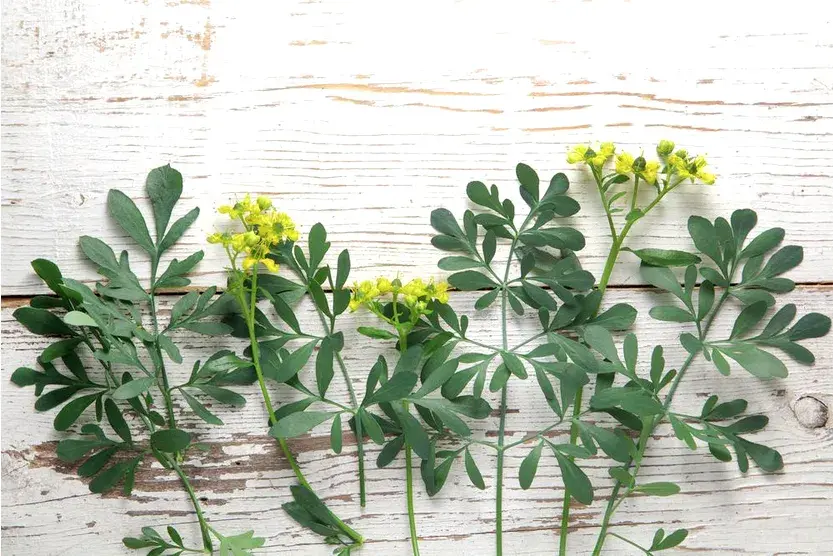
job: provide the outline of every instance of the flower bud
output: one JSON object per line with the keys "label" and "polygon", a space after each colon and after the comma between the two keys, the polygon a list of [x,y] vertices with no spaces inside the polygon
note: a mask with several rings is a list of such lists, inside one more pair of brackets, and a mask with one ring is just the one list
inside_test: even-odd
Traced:
{"label": "flower bud", "polygon": [[688,154],[686,150],[682,149],[679,150],[675,152],[676,156],[685,161],[686,160],[688,159]]}
{"label": "flower bud", "polygon": [[262,210],[266,210],[270,208],[272,205],[272,201],[267,197],[263,196],[259,196],[257,199],[257,203],[258,207]]}
{"label": "flower bud", "polygon": [[671,154],[674,150],[675,146],[674,142],[668,140],[663,139],[659,143],[657,147],[657,152],[660,157],[666,157]]}
{"label": "flower bud", "polygon": [[646,159],[642,156],[638,156],[640,157],[635,158],[632,165],[632,168],[635,173],[640,173],[644,171],[646,167]]}

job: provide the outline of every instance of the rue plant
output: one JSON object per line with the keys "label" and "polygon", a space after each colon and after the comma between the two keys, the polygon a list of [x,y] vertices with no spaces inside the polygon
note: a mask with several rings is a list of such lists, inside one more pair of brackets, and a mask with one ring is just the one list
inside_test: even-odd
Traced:
{"label": "rue plant", "polygon": [[63,276],[56,264],[42,258],[32,261],[33,268],[55,296],[35,296],[28,307],[15,310],[14,318],[34,334],[57,339],[43,350],[37,361],[40,370],[23,367],[13,372],[12,381],[19,386],[35,386],[36,410],[45,411],[61,407],[53,421],[56,431],[77,431],[59,442],[56,453],[61,461],[81,462],[77,474],[90,479],[89,490],[103,494],[121,484],[125,496],[132,494],[137,468],[148,458],[153,458],[179,478],[192,503],[201,530],[201,543],[195,547],[186,544],[177,528],[168,525],[165,538],[152,527],[143,527],[141,537],[126,537],[123,544],[132,549],[148,548],[151,556],[193,553],[246,554],[265,543],[251,531],[227,537],[209,524],[186,472],[186,461],[195,458],[204,447],[179,425],[172,400],[181,398],[199,418],[215,426],[223,422],[205,406],[205,399],[239,408],[246,400],[227,386],[249,384],[254,380],[249,363],[224,350],[194,362],[187,382],[173,383],[167,364],[184,362],[175,340],[181,329],[204,334],[225,334],[227,325],[205,319],[222,313],[223,299],[215,300],[215,289],[185,294],[172,306],[167,324],[162,323],[158,311],[159,290],[188,286],[187,274],[202,260],[202,250],[182,260],[172,259],[160,274],[163,257],[200,215],[197,207],[168,226],[182,191],[182,175],[168,165],[149,172],[145,186],[152,205],[155,227],[154,240],[140,210],[128,196],[115,189],[109,192],[107,204],[111,217],[150,258],[150,281],[145,287],[133,272],[127,250],[118,255],[101,239],[83,235],[80,240],[80,249],[105,279],[92,287]]}
{"label": "rue plant", "polygon": [[[221,206],[218,211],[240,225],[238,230],[213,233],[208,242],[222,245],[229,259],[227,295],[236,300],[237,312],[226,315],[224,320],[234,335],[247,338],[250,344],[245,354],[250,358],[269,418],[269,434],[276,439],[300,484],[291,488],[294,501],[282,505],[288,514],[302,525],[325,537],[325,542],[336,546],[334,553],[346,556],[364,543],[363,537],[329,510],[313,490],[289,448],[287,439],[303,434],[319,424],[333,419],[331,438],[333,450],[340,453],[342,445],[342,415],[363,417],[340,353],[344,346],[343,333],[335,330],[335,318],[346,310],[349,302],[349,291],[343,287],[350,270],[349,256],[345,250],[339,257],[335,281],[328,266],[322,266],[329,248],[324,227],[318,224],[309,231],[309,249],[306,255],[298,243],[299,234],[290,216],[276,210],[268,198],[262,196],[253,201],[248,195],[233,205]],[[291,306],[306,294],[310,295],[322,320],[323,336],[304,331]],[[326,397],[334,372],[334,358],[342,370],[352,407]],[[302,399],[277,408],[270,395],[267,379],[277,384],[285,384],[302,395]],[[303,383],[300,372],[310,360],[316,347],[318,351],[315,361],[316,393]],[[276,326],[258,306],[258,300],[268,301],[288,330]],[[362,506],[365,499],[364,458],[360,440],[359,445],[359,476]],[[279,271],[279,263],[289,267],[302,282],[294,282],[273,274]],[[307,410],[315,401],[333,407],[334,411]],[[325,285],[333,291],[331,305],[324,292]],[[303,344],[290,351],[285,347],[291,342]],[[359,432],[364,419],[356,420]],[[260,267],[268,272],[259,274]]]}

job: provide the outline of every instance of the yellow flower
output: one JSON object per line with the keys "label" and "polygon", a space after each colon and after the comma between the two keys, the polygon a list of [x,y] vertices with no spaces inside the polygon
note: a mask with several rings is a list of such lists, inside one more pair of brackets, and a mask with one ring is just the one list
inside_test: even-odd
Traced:
{"label": "yellow flower", "polygon": [[657,180],[657,175],[661,164],[657,161],[647,161],[644,170],[640,172],[640,176],[646,181],[651,184],[655,184]]}
{"label": "yellow flower", "polygon": [[277,273],[279,269],[279,265],[271,258],[265,258],[260,260],[260,261],[269,272]]}
{"label": "yellow flower", "polygon": [[573,164],[583,162],[585,162],[585,156],[589,148],[587,145],[577,145],[568,150],[567,161],[568,163]]}
{"label": "yellow flower", "polygon": [[242,265],[243,270],[248,270],[255,266],[258,262],[256,258],[249,256],[243,260]]}
{"label": "yellow flower", "polygon": [[602,167],[615,152],[615,145],[610,142],[603,142],[595,150],[588,145],[577,145],[571,148],[568,152],[567,160],[569,164],[582,163],[587,163],[598,168]]}
{"label": "yellow flower", "polygon": [[211,234],[207,237],[207,241],[212,244],[216,244],[223,243],[224,241],[224,235],[218,232],[216,232]]}
{"label": "yellow flower", "polygon": [[623,152],[616,157],[616,163],[615,167],[616,171],[620,174],[628,174],[633,171],[634,157],[630,153]]}
{"label": "yellow flower", "polygon": [[714,185],[717,176],[704,170],[708,163],[704,156],[699,155],[689,161],[684,155],[688,154],[684,151],[677,151],[677,153],[668,157],[668,164],[673,167],[675,174],[684,180],[689,178],[693,183],[696,179],[707,185]]}
{"label": "yellow flower", "polygon": [[381,294],[385,294],[389,293],[393,291],[393,286],[390,280],[384,277],[379,277],[377,280],[377,288]]}

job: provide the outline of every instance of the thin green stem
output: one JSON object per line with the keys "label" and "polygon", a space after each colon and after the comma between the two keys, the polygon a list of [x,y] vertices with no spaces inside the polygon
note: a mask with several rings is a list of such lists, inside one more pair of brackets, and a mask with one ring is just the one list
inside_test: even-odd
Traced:
{"label": "thin green stem", "polygon": [[177,462],[175,457],[171,457],[168,462],[179,477],[188,495],[195,510],[199,522],[204,548],[213,554],[213,546],[210,534],[209,532],[210,528],[203,514],[199,500],[187,476]]}
{"label": "thin green stem", "polygon": [[[256,309],[258,265],[255,265],[252,270],[250,297],[248,307],[245,301],[245,294],[241,292],[238,297],[239,302],[247,324],[252,353],[252,361],[256,374],[258,382],[269,417],[270,424],[275,425],[277,421],[270,395],[266,386],[261,364],[259,347],[255,330],[255,321]],[[279,438],[278,443],[282,451],[300,484],[311,491],[313,490],[296,461],[287,444],[285,439]],[[332,513],[332,516],[343,532],[358,544],[362,544],[364,540],[362,536],[342,521]]]}
{"label": "thin green stem", "polygon": [[161,381],[160,388],[164,398],[168,417],[169,427],[175,430],[176,426],[175,417],[168,378],[158,339],[159,331],[155,302],[155,296],[156,276],[158,268],[158,256],[153,255],[151,265],[150,287],[149,300],[150,310],[154,336],[153,344],[155,349],[159,375],[157,379]]}
{"label": "thin green stem", "polygon": [[609,535],[617,538],[638,549],[642,552],[646,554],[650,554],[650,552],[646,551],[643,547],[626,538],[614,533],[609,533]]}
{"label": "thin green stem", "polygon": [[412,551],[414,556],[419,556],[419,546],[415,515],[414,504],[413,474],[412,465],[412,451],[410,446],[406,444],[405,451],[406,481],[406,491],[409,523]]}
{"label": "thin green stem", "polygon": [[[366,489],[363,435],[361,420],[358,416],[357,412],[360,407],[346,366],[339,352],[334,352],[336,360],[342,373],[343,378],[347,388],[353,409],[354,419],[356,434],[359,479],[360,501],[360,507],[366,507]],[[316,303],[315,307],[325,331],[329,331],[328,336],[334,333],[335,322],[334,318],[328,323],[323,312]]]}

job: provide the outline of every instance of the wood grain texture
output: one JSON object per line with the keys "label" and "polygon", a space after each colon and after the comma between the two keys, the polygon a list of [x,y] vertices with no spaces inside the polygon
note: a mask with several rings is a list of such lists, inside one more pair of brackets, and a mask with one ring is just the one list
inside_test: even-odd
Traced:
{"label": "wood grain texture", "polygon": [[[212,211],[227,199],[249,192],[269,195],[307,231],[317,221],[325,222],[335,251],[349,246],[356,278],[387,274],[439,276],[428,214],[441,205],[460,215],[467,206],[464,185],[474,179],[495,183],[517,200],[514,165],[524,160],[545,178],[564,170],[583,211],[567,221],[585,234],[589,246],[580,254],[587,269],[599,276],[608,247],[605,222],[587,176],[564,161],[569,144],[610,139],[628,150],[649,152],[661,137],[707,154],[720,181],[714,187],[686,186],[666,199],[629,237],[632,247],[692,248],[683,224],[690,213],[714,217],[745,206],[757,210],[761,227],[783,226],[788,242],[805,246],[805,261],[790,277],[806,285],[790,296],[801,310],[832,311],[833,223],[833,69],[830,29],[833,3],[795,0],[782,9],[709,0],[670,8],[667,2],[532,1],[520,3],[430,0],[408,6],[379,0],[250,2],[223,0],[7,0],[2,4],[2,294],[27,297],[43,291],[28,262],[42,256],[58,261],[66,275],[90,282],[97,277],[76,246],[79,234],[99,236],[117,248],[129,247],[129,238],[106,217],[107,189],[119,187],[148,209],[143,185],[148,169],[170,162],[186,176],[182,212],[198,204],[204,213],[172,256],[207,250],[193,281],[199,287],[223,283],[224,255],[203,241],[221,222]],[[657,431],[644,472],[652,480],[674,480],[684,492],[670,500],[646,497],[624,503],[614,530],[647,543],[656,527],[692,529],[684,550],[705,554],[826,554],[833,542],[829,520],[833,482],[833,417],[820,428],[806,428],[820,419],[807,395],[833,405],[833,351],[824,339],[811,344],[819,359],[813,368],[792,366],[788,380],[761,383],[739,371],[724,379],[701,360],[678,392],[678,408],[695,411],[711,392],[749,399],[750,407],[772,418],[760,441],[780,449],[788,465],[782,474],[741,476],[734,466],[685,449],[665,426]],[[33,413],[31,392],[2,382],[2,548],[10,554],[126,555],[119,538],[148,524],[175,523],[195,539],[196,523],[176,480],[159,467],[143,466],[132,499],[92,495],[71,468],[56,461],[52,414]],[[240,410],[221,412],[227,426],[207,428],[186,417],[183,422],[213,446],[208,456],[187,462],[213,521],[225,532],[253,528],[268,539],[266,554],[329,554],[319,541],[289,521],[280,508],[293,477],[262,430],[266,415],[258,402]],[[409,554],[401,461],[371,473],[368,509],[358,507],[353,443],[338,457],[329,452],[325,427],[292,443],[306,472],[337,512],[372,540],[362,554]],[[458,463],[445,489],[432,500],[421,494],[417,504],[423,554],[492,554],[494,461],[488,451],[474,451],[489,487],[484,493],[469,485]],[[514,478],[526,447],[509,453],[505,524],[508,555],[552,553],[562,494],[556,462],[544,457],[534,488],[522,492]],[[667,345],[669,365],[682,362],[676,329],[646,317],[657,295],[628,287],[610,290],[608,302],[627,301],[640,308],[639,335]],[[2,375],[33,361],[45,345],[10,319],[15,300],[5,301],[2,313]],[[551,413],[531,383],[516,384],[510,395],[509,435],[515,439],[550,422]],[[587,554],[594,540],[602,503],[573,511],[571,554]],[[352,333],[346,361],[360,386],[373,357],[367,341]],[[185,360],[202,357],[229,341],[183,336]],[[637,286],[636,261],[625,253],[610,283]],[[607,484],[607,461],[596,457],[586,467],[595,484]],[[484,341],[497,341],[488,313],[471,325]],[[632,549],[611,539],[604,554],[633,554]],[[514,322],[511,337],[521,337],[532,322]],[[495,419],[480,425],[479,435],[495,435]],[[453,304],[471,306],[471,295],[454,293]],[[139,256],[133,265],[146,280],[146,266]],[[344,385],[335,378],[334,392],[344,397]],[[369,322],[358,314],[348,328]]]}
{"label": "wood grain texture", "polygon": [[[656,527],[691,529],[684,550],[707,554],[823,554],[833,541],[833,531],[827,525],[833,479],[833,421],[817,429],[801,426],[792,410],[797,400],[810,395],[829,405],[833,404],[833,354],[829,341],[808,342],[818,359],[814,367],[791,366],[786,380],[760,381],[738,369],[727,379],[700,359],[690,370],[677,395],[674,409],[695,414],[710,393],[719,393],[723,401],[744,396],[752,412],[767,414],[772,421],[765,431],[749,438],[780,450],[787,465],[782,473],[764,474],[754,468],[744,477],[733,463],[719,463],[702,449],[692,453],[676,439],[666,425],[656,431],[643,470],[645,481],[675,481],[683,492],[672,499],[642,497],[625,502],[615,519],[615,531],[648,544]],[[120,537],[145,525],[173,524],[196,536],[196,522],[176,479],[158,466],[142,465],[133,497],[91,495],[72,467],[56,461],[54,443],[65,435],[50,430],[54,413],[33,413],[31,391],[6,384],[3,388],[3,548],[13,554],[28,554],[38,546],[41,554],[121,554]],[[297,527],[279,508],[295,479],[264,431],[265,414],[254,386],[246,391],[251,403],[239,410],[220,409],[225,427],[205,427],[186,410],[179,421],[213,447],[207,456],[192,455],[187,464],[212,522],[225,532],[253,528],[268,539],[265,554],[328,554],[316,538]],[[341,456],[330,453],[327,424],[290,443],[309,479],[335,511],[369,538],[368,554],[409,554],[401,458],[381,471],[370,464],[367,509],[358,508],[355,444],[348,440]],[[489,487],[483,492],[470,485],[459,460],[444,490],[431,500],[420,491],[416,504],[424,554],[490,554],[493,549],[494,452],[484,447],[473,450]],[[540,554],[552,551],[563,492],[555,459],[543,456],[534,487],[524,492],[517,484],[518,467],[531,446],[521,446],[507,453],[505,508],[506,543],[509,554]],[[640,310],[636,333],[664,345],[669,368],[679,366],[685,354],[676,341],[678,327],[649,319],[647,309],[665,299],[652,291],[610,290],[607,303],[630,302]],[[533,380],[511,383],[507,435],[514,441],[555,421]],[[606,474],[610,461],[600,456],[582,463],[597,488],[597,501],[587,508],[578,504],[572,516],[571,554],[589,554],[610,482]],[[357,313],[345,320],[345,359],[356,387],[361,390],[379,347],[355,333],[355,326],[374,324],[366,313]],[[4,370],[30,364],[48,343],[15,325],[9,304],[2,310]],[[243,342],[192,335],[177,336],[186,362],[173,370],[173,383],[187,375],[192,360],[220,348],[243,349]],[[811,310],[833,311],[833,287],[803,287],[789,296],[802,314]],[[500,342],[492,310],[474,315],[469,335],[488,344]],[[515,343],[535,331],[535,316],[512,320],[509,343]],[[310,306],[304,303],[297,311],[303,328],[316,331],[318,322]],[[492,418],[475,426],[477,436],[493,439],[498,419]],[[730,311],[715,323],[713,339],[726,335],[733,320]],[[471,313],[474,294],[454,294],[457,310]],[[346,399],[345,386],[337,376],[330,391],[334,399]],[[605,554],[633,554],[633,550],[612,540]],[[565,440],[569,434],[565,426],[553,430],[553,441]],[[294,399],[290,391],[275,389],[282,403]],[[640,348],[643,365],[651,352],[645,344]],[[379,449],[370,446],[368,460],[374,462]]]}
{"label": "wood grain texture", "polygon": [[[393,269],[416,275],[436,274],[437,252],[430,248],[429,211],[442,205],[460,214],[465,207],[464,184],[477,178],[515,193],[514,164],[525,160],[547,177],[566,170],[583,209],[571,222],[587,235],[586,268],[599,275],[608,246],[601,212],[587,176],[564,162],[567,146],[580,141],[613,139],[625,149],[647,151],[663,136],[709,156],[719,180],[716,187],[686,186],[671,197],[632,234],[631,245],[689,247],[680,229],[689,214],[725,215],[736,207],[756,208],[763,225],[786,227],[789,240],[807,246],[807,260],[795,276],[800,281],[828,281],[833,263],[833,124],[833,69],[829,28],[833,7],[799,0],[788,12],[748,17],[743,7],[703,1],[678,24],[669,25],[663,3],[531,2],[509,9],[472,2],[426,2],[408,10],[381,2],[274,2],[65,0],[62,10],[43,0],[3,3],[3,293],[27,295],[40,288],[27,265],[35,255],[61,259],[76,279],[93,279],[90,269],[78,263],[77,235],[92,234],[124,247],[128,238],[107,219],[103,207],[108,188],[117,187],[142,200],[147,169],[170,162],[186,176],[185,196],[205,212],[181,247],[190,253],[220,221],[213,216],[215,206],[247,191],[269,194],[307,230],[317,221],[326,221],[336,245],[363,246],[353,259],[359,277]],[[195,283],[205,286],[222,281],[223,251],[210,248]],[[625,264],[613,276],[613,284],[634,284],[633,264]]]}

